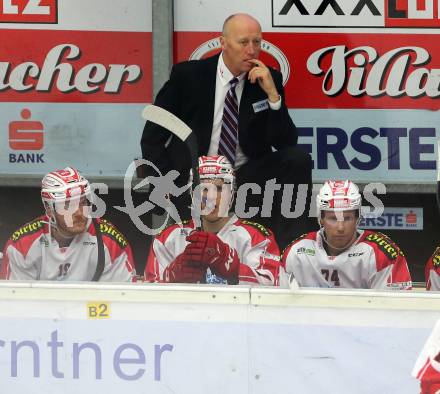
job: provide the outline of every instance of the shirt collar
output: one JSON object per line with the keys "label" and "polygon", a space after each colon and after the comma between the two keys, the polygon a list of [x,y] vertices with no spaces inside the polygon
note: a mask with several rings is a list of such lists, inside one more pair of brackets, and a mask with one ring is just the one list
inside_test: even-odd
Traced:
{"label": "shirt collar", "polygon": [[[234,77],[234,75],[233,75],[225,64],[223,58],[223,54],[221,53],[219,57],[217,68],[218,77],[220,80],[223,86],[226,86]],[[240,81],[237,83],[240,83],[245,77],[246,73],[243,73],[236,77]]]}

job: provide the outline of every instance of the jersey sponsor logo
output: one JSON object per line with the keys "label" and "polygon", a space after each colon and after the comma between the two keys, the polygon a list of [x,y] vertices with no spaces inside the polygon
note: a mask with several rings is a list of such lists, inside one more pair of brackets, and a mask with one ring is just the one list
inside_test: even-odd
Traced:
{"label": "jersey sponsor logo", "polygon": [[111,223],[104,219],[101,219],[99,226],[101,233],[110,236],[110,238],[114,239],[122,248],[124,248],[128,245],[128,241],[126,239],[119,230],[116,229]]}
{"label": "jersey sponsor logo", "polygon": [[84,241],[83,244],[85,246],[89,246],[96,245],[96,242],[88,241]]}
{"label": "jersey sponsor logo", "polygon": [[0,23],[41,23],[50,24],[57,23],[57,0],[0,0]]}
{"label": "jersey sponsor logo", "polygon": [[189,235],[192,231],[192,229],[186,228],[188,229],[182,228],[180,230],[180,235]]}
{"label": "jersey sponsor logo", "polygon": [[173,223],[167,226],[163,229],[156,235],[156,237],[160,237],[165,231],[171,227],[177,226],[180,227],[180,235],[189,235],[190,232],[194,230],[190,228],[186,228],[182,227],[185,226],[189,224],[190,220],[184,220],[179,223]]}
{"label": "jersey sponsor logo", "polygon": [[26,224],[13,233],[11,237],[11,240],[15,242],[22,238],[22,237],[27,236],[36,232],[40,230],[44,226],[44,222],[41,220],[37,220]]}
{"label": "jersey sponsor logo", "polygon": [[358,257],[363,255],[365,253],[363,252],[356,252],[354,253],[349,253],[348,255],[349,259],[351,257]]}
{"label": "jersey sponsor logo", "polygon": [[383,251],[390,259],[395,260],[399,255],[403,256],[403,252],[385,235],[381,233],[372,233],[365,237],[366,240],[379,246],[379,249]]}
{"label": "jersey sponsor logo", "polygon": [[260,231],[260,233],[261,233],[266,236],[270,236],[270,232],[266,229],[266,227],[259,223],[254,222],[246,220],[242,220],[241,222],[246,225],[248,225]]}
{"label": "jersey sponsor logo", "polygon": [[305,254],[311,256],[315,256],[316,252],[314,249],[307,248],[303,247],[297,249],[297,254]]}
{"label": "jersey sponsor logo", "polygon": [[436,268],[440,266],[440,247],[437,247],[437,248],[434,253],[432,257],[432,262],[434,267],[436,267]]}

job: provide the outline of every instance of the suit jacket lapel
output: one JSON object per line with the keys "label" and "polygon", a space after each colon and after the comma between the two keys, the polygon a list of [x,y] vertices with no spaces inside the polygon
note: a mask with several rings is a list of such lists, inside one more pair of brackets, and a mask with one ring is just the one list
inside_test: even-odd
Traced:
{"label": "suit jacket lapel", "polygon": [[253,87],[247,78],[247,74],[245,77],[245,81],[239,107],[239,135],[240,137],[240,131],[246,130],[248,121],[249,121],[250,117],[249,111],[250,107],[249,103],[250,103],[252,95],[252,91]]}
{"label": "suit jacket lapel", "polygon": [[218,59],[219,55],[217,55],[210,58],[206,59],[206,65],[204,75],[200,76],[204,81],[201,94],[197,99],[201,107],[202,118],[200,123],[201,127],[199,135],[199,140],[200,154],[206,154],[209,148],[211,138],[213,123],[215,99],[216,77]]}

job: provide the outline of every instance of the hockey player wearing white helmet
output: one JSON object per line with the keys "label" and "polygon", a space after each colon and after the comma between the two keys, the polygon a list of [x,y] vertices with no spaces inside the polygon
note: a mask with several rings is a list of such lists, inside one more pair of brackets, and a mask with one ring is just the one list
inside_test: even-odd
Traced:
{"label": "hockey player wearing white helmet", "polygon": [[318,221],[321,227],[319,231],[306,234],[291,243],[283,253],[282,259],[281,280],[283,286],[289,283],[305,287],[324,287],[384,289],[388,288],[403,289],[411,289],[412,283],[406,260],[400,248],[384,234],[376,232],[362,230],[358,229],[362,199],[357,186],[352,181],[327,181],[320,190],[317,200]]}
{"label": "hockey player wearing white helmet", "polygon": [[195,193],[202,193],[201,216],[202,230],[196,229],[193,221],[171,225],[155,238],[152,244],[145,269],[145,280],[152,282],[219,283],[226,284],[250,284],[273,285],[277,283],[279,268],[279,249],[271,231],[256,223],[239,219],[230,212],[234,195],[235,179],[233,168],[224,156],[201,156],[199,160],[199,172],[202,189],[196,188]]}
{"label": "hockey player wearing white helmet", "polygon": [[89,182],[75,168],[67,167],[63,169],[48,173],[42,180],[41,196],[46,214],[26,224],[14,232],[5,247],[3,264],[0,276],[3,279],[18,280],[99,281],[132,281],[135,275],[131,247],[123,235],[109,222],[103,219],[91,219],[89,212],[92,201],[92,195]]}

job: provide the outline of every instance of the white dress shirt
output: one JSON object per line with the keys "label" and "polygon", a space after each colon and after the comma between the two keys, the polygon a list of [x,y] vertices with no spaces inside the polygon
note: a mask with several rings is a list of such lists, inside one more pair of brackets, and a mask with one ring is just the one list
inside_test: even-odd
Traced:
{"label": "white dress shirt", "polygon": [[[222,54],[220,54],[217,67],[215,96],[214,111],[213,126],[208,155],[218,155],[219,140],[220,140],[225,97],[230,87],[229,83],[234,77],[234,76],[227,67],[224,62]],[[240,105],[242,95],[245,82],[246,73],[243,73],[236,77],[239,81],[235,87],[238,103]],[[238,168],[248,161],[248,157],[243,152],[239,144],[237,144],[235,164],[235,168]],[[273,110],[278,110],[281,106],[281,97],[277,102],[272,103],[268,100],[269,107]]]}

